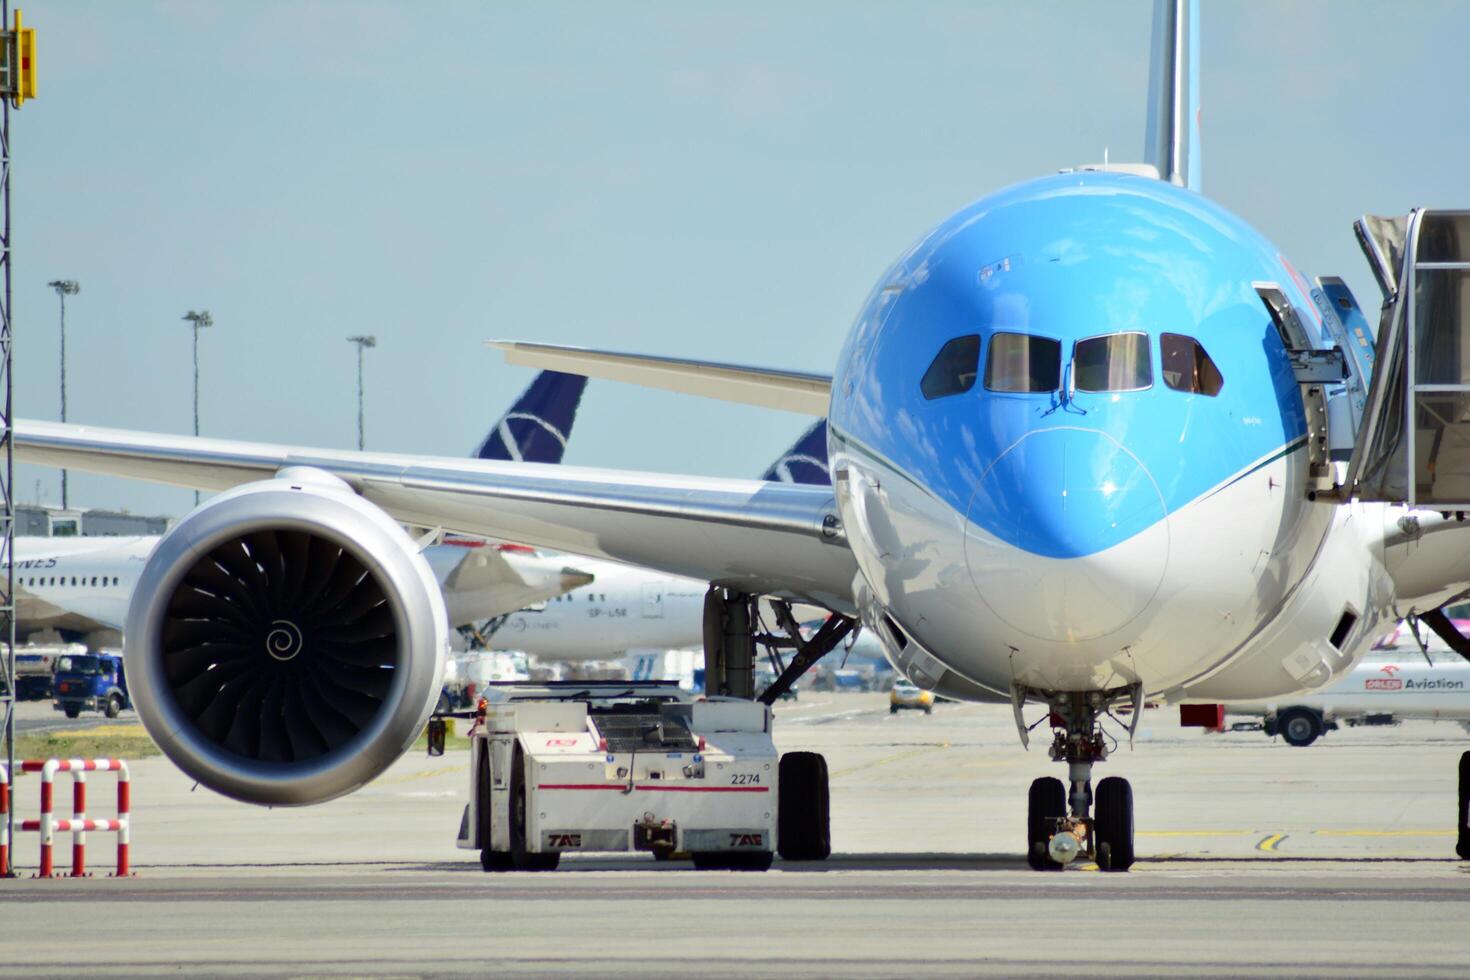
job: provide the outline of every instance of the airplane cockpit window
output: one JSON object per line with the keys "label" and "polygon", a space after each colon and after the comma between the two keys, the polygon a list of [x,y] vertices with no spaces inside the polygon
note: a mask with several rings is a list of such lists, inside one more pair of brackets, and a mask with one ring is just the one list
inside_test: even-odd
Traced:
{"label": "airplane cockpit window", "polygon": [[1059,388],[1061,346],[1058,340],[1016,333],[996,333],[991,337],[985,370],[984,386],[990,391],[1021,393],[1054,392]]}
{"label": "airplane cockpit window", "polygon": [[1160,337],[1161,375],[1166,386],[1175,390],[1214,396],[1218,394],[1223,386],[1223,378],[1220,372],[1201,344],[1192,337],[1170,333],[1162,333]]}
{"label": "airplane cockpit window", "polygon": [[927,370],[921,382],[921,390],[926,399],[933,399],[966,392],[973,388],[978,372],[980,341],[979,335],[966,335],[946,342]]}
{"label": "airplane cockpit window", "polygon": [[1084,339],[1075,343],[1073,359],[1073,384],[1076,390],[1088,392],[1110,392],[1142,390],[1152,385],[1151,362],[1147,333],[1120,333]]}

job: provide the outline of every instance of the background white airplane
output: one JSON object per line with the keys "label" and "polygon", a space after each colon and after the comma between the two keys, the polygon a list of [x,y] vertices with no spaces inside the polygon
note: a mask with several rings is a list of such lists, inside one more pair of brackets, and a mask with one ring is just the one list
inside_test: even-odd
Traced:
{"label": "background white airplane", "polygon": [[[526,608],[490,623],[481,633],[493,647],[528,653],[544,664],[614,659],[632,651],[659,651],[696,646],[703,641],[704,604],[709,582],[636,566],[579,557],[567,559],[595,578],[593,582],[530,608]],[[791,484],[824,485],[828,482],[825,420],[816,422],[761,475],[764,480]],[[639,672],[653,671],[651,676],[661,676],[658,667],[644,666]]]}

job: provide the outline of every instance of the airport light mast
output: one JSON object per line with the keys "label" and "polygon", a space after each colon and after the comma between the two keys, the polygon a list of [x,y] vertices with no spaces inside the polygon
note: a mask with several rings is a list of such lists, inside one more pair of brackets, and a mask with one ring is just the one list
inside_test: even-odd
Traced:
{"label": "airport light mast", "polygon": [[[212,317],[208,311],[195,311],[191,310],[182,317],[183,320],[191,322],[193,330],[193,432],[196,437],[200,435],[199,410],[199,362],[198,353],[199,329],[213,326]],[[196,507],[200,501],[200,493],[196,490],[194,495]]]}
{"label": "airport light mast", "polygon": [[[36,97],[35,29],[23,27],[20,10],[15,10],[13,23],[9,0],[0,0],[0,45],[3,49],[4,72],[0,72],[0,712],[4,712],[0,738],[3,743],[3,757],[8,773],[15,775],[15,651],[16,631],[14,593],[15,571],[13,552],[15,529],[14,501],[12,312],[11,141],[10,117],[12,108],[19,110],[25,101]],[[14,840],[14,812],[7,806],[0,829],[7,843]],[[8,860],[0,862],[0,878],[15,876]]]}
{"label": "airport light mast", "polygon": [[[64,424],[67,420],[66,353],[65,314],[67,297],[79,294],[79,283],[75,280],[54,280],[46,284],[56,291],[60,306],[60,419]],[[68,507],[68,474],[66,468],[61,469],[61,508],[65,511]]]}
{"label": "airport light mast", "polygon": [[364,436],[364,414],[363,353],[365,349],[376,347],[376,337],[372,335],[356,335],[347,338],[348,342],[357,345],[357,414],[358,450],[362,451],[365,445]]}

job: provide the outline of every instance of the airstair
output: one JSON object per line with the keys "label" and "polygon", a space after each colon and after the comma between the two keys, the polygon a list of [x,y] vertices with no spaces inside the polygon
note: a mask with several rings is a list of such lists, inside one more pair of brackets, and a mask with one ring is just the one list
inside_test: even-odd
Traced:
{"label": "airstair", "polygon": [[1470,511],[1470,211],[1420,209],[1400,218],[1365,217],[1355,224],[1361,246],[1385,295],[1372,380],[1344,480],[1330,495],[1338,499],[1394,502],[1444,511]]}

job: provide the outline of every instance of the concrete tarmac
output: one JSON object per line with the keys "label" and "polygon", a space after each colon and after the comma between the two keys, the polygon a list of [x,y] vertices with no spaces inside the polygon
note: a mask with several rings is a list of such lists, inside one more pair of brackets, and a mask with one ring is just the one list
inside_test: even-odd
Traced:
{"label": "concrete tarmac", "polygon": [[55,710],[50,700],[16,702],[16,734],[38,734],[56,731],[71,731],[98,726],[104,724],[137,723],[137,715],[130,709],[124,710],[117,719],[107,719],[101,712],[87,712],[74,719],[67,718],[63,712]]}
{"label": "concrete tarmac", "polygon": [[[237,804],[193,786],[163,758],[134,764],[134,879],[108,879],[111,837],[89,834],[90,880],[0,881],[0,976],[181,973],[233,975],[441,974],[671,976],[1116,975],[1461,976],[1470,962],[1470,867],[1454,859],[1455,772],[1466,734],[1450,723],[1339,731],[1302,750],[1253,732],[1213,735],[1177,728],[1177,711],[1148,712],[1132,752],[1124,743],[1098,773],[1127,775],[1134,785],[1140,861],[1128,875],[1077,868],[1047,875],[1026,870],[1022,857],[1026,787],[1036,775],[1063,775],[1038,743],[1022,751],[1007,708],[941,704],[932,715],[888,714],[883,696],[809,693],[778,708],[781,747],[822,750],[831,767],[834,859],[818,864],[781,864],[766,874],[707,872],[643,857],[567,857],[556,873],[488,875],[452,842],[469,786],[465,754],[405,758],[367,789],[319,808],[268,810]],[[94,817],[110,813],[110,779],[94,775],[88,785]],[[15,843],[22,874],[35,869],[35,836],[26,833]],[[18,810],[30,816],[37,788],[32,777],[18,787]]]}

